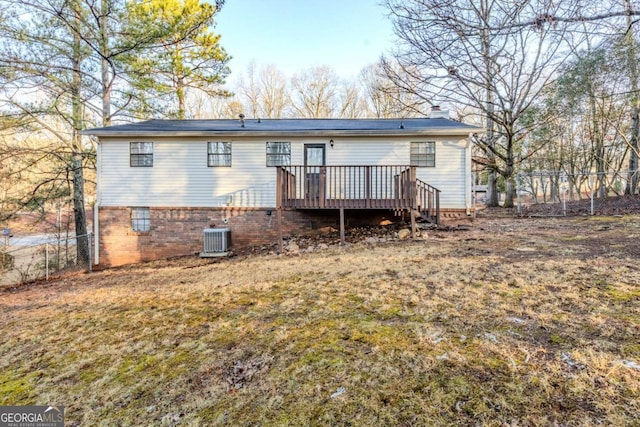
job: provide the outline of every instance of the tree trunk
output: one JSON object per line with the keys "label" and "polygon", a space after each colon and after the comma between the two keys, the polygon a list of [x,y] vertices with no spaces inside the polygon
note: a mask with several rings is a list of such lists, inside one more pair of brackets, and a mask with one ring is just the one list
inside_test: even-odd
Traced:
{"label": "tree trunk", "polygon": [[516,197],[516,187],[513,176],[505,179],[505,195],[504,208],[514,208],[514,201]]}
{"label": "tree trunk", "polygon": [[106,127],[111,125],[111,85],[109,69],[109,63],[107,59],[108,53],[108,19],[107,15],[109,10],[109,0],[102,0],[101,6],[100,27],[100,52],[102,56],[101,65],[102,102],[102,125]]}
{"label": "tree trunk", "polygon": [[602,150],[599,150],[599,157],[597,160],[597,166],[598,188],[598,198],[606,198],[606,183],[604,166],[604,162]]}
{"label": "tree trunk", "polygon": [[178,77],[177,80],[176,90],[176,94],[178,102],[178,119],[183,120],[186,118],[186,113],[185,92],[184,77]]}
{"label": "tree trunk", "polygon": [[73,126],[71,146],[72,150],[72,156],[71,163],[73,187],[73,199],[75,230],[77,242],[76,249],[78,263],[89,264],[89,241],[87,235],[86,218],[84,200],[83,151],[79,132],[82,128],[83,116],[81,94],[82,81],[81,70],[82,57],[81,48],[81,38],[78,32],[81,20],[80,17],[80,8],[77,0],[73,4],[75,16],[75,27],[73,30],[73,44],[72,65],[73,69],[72,78],[71,94],[72,100],[72,116]]}
{"label": "tree trunk", "polygon": [[515,197],[516,187],[514,180],[514,173],[515,171],[513,157],[513,151],[511,147],[513,146],[513,142],[511,140],[507,142],[508,146],[507,155],[507,161],[504,178],[505,178],[505,193],[504,208],[514,208],[514,201]]}
{"label": "tree trunk", "polygon": [[596,165],[596,170],[597,174],[596,179],[596,187],[598,188],[597,197],[601,198],[605,197],[604,161],[605,150],[604,147],[604,137],[601,133],[597,115],[598,111],[595,95],[590,83],[588,85],[589,100],[591,120],[591,139],[592,141]]}
{"label": "tree trunk", "polygon": [[494,125],[494,103],[493,80],[491,50],[491,40],[488,28],[490,8],[485,2],[481,2],[482,12],[482,17],[485,26],[482,37],[482,53],[485,65],[486,80],[485,85],[485,97],[487,140],[488,148],[486,152],[487,159],[490,166],[487,187],[487,200],[486,205],[489,207],[495,207],[499,206],[499,200],[497,188],[497,173],[495,163],[496,159],[493,150],[495,148]]}
{"label": "tree trunk", "polygon": [[[638,100],[639,98],[636,94],[634,104],[632,120],[632,127],[631,146],[629,164],[629,175],[627,185],[626,194],[637,195],[639,181],[638,170],[638,157],[640,126],[640,108],[638,105]],[[633,89],[634,93],[637,93],[637,89]]]}
{"label": "tree trunk", "polygon": [[627,62],[629,69],[630,87],[632,95],[631,103],[633,108],[632,117],[632,123],[631,146],[629,161],[629,175],[625,192],[627,194],[637,194],[639,180],[638,171],[638,164],[639,162],[638,155],[640,132],[640,97],[638,94],[638,71],[635,56],[635,40],[630,12],[631,8],[630,0],[625,0],[625,6],[627,13],[626,21],[627,25],[626,41],[627,43]]}
{"label": "tree trunk", "polygon": [[495,207],[499,206],[499,196],[497,186],[497,174],[494,168],[489,171],[487,186],[487,198],[486,207]]}
{"label": "tree trunk", "polygon": [[75,231],[77,242],[77,247],[76,249],[78,264],[88,264],[89,260],[89,240],[87,235],[86,216],[84,204],[84,187],[83,164],[83,153],[74,151],[72,160],[73,178],[73,203],[74,213]]}

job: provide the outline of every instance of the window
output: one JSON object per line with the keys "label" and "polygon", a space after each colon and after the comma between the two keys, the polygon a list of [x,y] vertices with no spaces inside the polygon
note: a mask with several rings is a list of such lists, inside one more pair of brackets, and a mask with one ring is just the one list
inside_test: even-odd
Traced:
{"label": "window", "polygon": [[267,166],[286,166],[290,165],[291,161],[291,142],[267,142],[266,149],[266,160]]}
{"label": "window", "polygon": [[153,142],[130,142],[130,167],[153,167]]}
{"label": "window", "polygon": [[150,231],[150,211],[148,207],[143,208],[131,208],[131,230],[138,232],[145,232]]}
{"label": "window", "polygon": [[209,167],[231,167],[231,142],[207,142],[207,163]]}
{"label": "window", "polygon": [[410,150],[410,165],[413,166],[431,167],[435,167],[435,141],[428,141],[426,142],[412,142]]}

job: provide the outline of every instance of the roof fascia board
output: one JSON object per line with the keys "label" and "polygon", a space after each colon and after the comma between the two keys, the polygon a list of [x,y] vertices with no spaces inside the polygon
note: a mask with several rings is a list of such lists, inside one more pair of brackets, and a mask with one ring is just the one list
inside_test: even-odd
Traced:
{"label": "roof fascia board", "polygon": [[343,130],[345,131],[333,130],[277,131],[151,131],[147,130],[133,131],[82,131],[81,133],[85,135],[91,135],[99,137],[204,137],[211,136],[236,138],[241,137],[302,137],[306,136],[311,137],[331,137],[364,136],[396,137],[403,136],[467,136],[472,133],[479,133],[484,130],[481,128],[442,128],[438,129],[425,129],[409,130],[405,129],[397,131],[391,130]]}

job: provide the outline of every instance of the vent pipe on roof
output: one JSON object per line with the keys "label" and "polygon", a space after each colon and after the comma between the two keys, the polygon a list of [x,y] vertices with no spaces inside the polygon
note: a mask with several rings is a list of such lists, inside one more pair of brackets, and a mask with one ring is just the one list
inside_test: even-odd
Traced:
{"label": "vent pipe on roof", "polygon": [[240,124],[241,122],[241,127],[245,128],[245,120],[244,122],[245,115],[243,114],[239,114]]}

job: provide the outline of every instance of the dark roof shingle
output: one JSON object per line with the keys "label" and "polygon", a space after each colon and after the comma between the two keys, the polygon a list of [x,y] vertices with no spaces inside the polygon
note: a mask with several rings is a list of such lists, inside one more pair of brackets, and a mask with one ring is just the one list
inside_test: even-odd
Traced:
{"label": "dark roof shingle", "polygon": [[406,134],[425,133],[433,131],[479,132],[481,128],[442,118],[411,118],[409,119],[245,119],[243,123],[239,120],[150,120],[141,122],[84,130],[82,134],[101,136],[145,136],[163,134],[205,135],[209,134],[242,135],[248,136],[269,134],[278,135],[315,135],[335,135],[340,134],[349,135]]}

